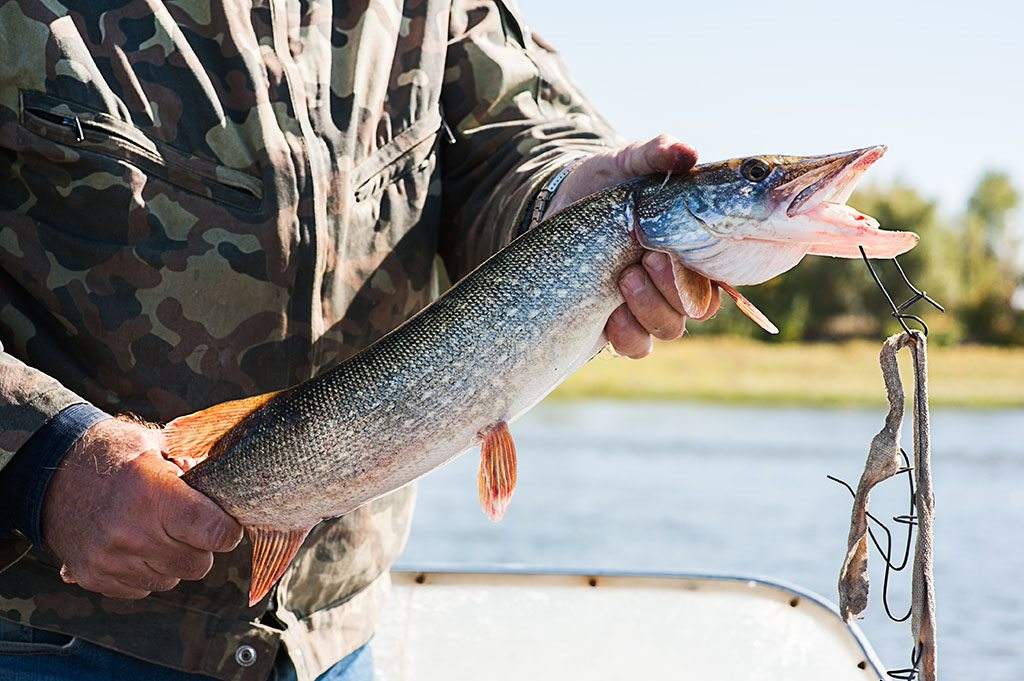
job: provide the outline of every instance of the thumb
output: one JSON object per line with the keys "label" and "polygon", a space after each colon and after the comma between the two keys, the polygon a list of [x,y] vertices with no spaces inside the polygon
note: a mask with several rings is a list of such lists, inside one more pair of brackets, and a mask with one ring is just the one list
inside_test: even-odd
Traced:
{"label": "thumb", "polygon": [[208,497],[191,487],[181,479],[182,471],[176,464],[158,455],[154,463],[159,469],[161,498],[159,502],[160,520],[165,532],[171,537],[188,545],[205,551],[228,552],[236,547],[242,536],[242,528],[235,520]]}
{"label": "thumb", "polygon": [[697,152],[690,146],[669,135],[663,134],[645,142],[637,142],[622,148],[616,155],[617,166],[624,177],[633,177],[656,173],[679,173],[688,171],[697,161]]}

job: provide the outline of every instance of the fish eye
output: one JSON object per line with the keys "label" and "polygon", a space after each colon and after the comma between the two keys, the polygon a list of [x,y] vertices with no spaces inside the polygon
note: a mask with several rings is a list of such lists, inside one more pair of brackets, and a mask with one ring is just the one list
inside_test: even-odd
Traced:
{"label": "fish eye", "polygon": [[763,160],[759,158],[752,158],[745,161],[740,168],[740,172],[743,177],[749,181],[754,182],[759,182],[768,176],[771,171],[771,166]]}

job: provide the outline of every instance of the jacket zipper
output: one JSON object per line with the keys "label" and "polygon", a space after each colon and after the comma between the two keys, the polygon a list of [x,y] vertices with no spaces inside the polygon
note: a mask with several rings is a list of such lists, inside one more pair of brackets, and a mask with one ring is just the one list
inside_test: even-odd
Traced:
{"label": "jacket zipper", "polygon": [[[205,185],[207,191],[217,193],[209,196],[246,210],[256,210],[263,199],[263,192],[258,180],[237,172],[237,181],[228,180],[227,173],[221,174],[198,163],[172,155],[173,149],[161,149],[161,145],[138,133],[139,138],[119,130],[116,125],[91,120],[72,114],[64,114],[34,103],[24,107],[27,125],[36,133],[46,136],[46,126],[55,126],[70,131],[75,145],[87,145],[91,151],[129,162],[149,164],[144,170],[169,181],[168,176],[158,170],[162,167],[171,167]],[[103,147],[106,141],[112,141],[126,152],[116,153]],[[72,141],[62,135],[54,140],[69,145]],[[176,183],[188,192],[198,190]],[[34,127],[29,117],[36,120]],[[135,160],[124,153],[135,155]]]}
{"label": "jacket zipper", "polygon": [[70,128],[74,131],[76,136],[75,141],[79,143],[85,141],[84,131],[80,120],[78,116],[71,117],[65,116],[41,109],[33,108],[27,108],[26,111],[38,117],[59,125]]}

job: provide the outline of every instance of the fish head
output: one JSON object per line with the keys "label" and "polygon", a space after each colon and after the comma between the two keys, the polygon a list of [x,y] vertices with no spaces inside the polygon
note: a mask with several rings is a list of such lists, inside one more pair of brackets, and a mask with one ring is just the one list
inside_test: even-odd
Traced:
{"label": "fish head", "polygon": [[653,177],[642,185],[635,196],[634,218],[637,237],[646,248],[672,253],[687,267],[710,278],[736,285],[760,283],[794,267],[805,254],[858,258],[862,246],[869,258],[890,258],[905,252],[918,243],[918,236],[910,232],[882,231],[877,221],[845,204],[863,173],[884,154],[886,147],[876,146],[843,153],[811,157],[764,155],[695,166],[688,175],[662,182]]}

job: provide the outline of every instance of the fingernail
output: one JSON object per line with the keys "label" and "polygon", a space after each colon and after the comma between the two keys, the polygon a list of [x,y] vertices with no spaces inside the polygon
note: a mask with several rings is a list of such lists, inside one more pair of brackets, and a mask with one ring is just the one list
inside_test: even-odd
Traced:
{"label": "fingernail", "polygon": [[665,270],[668,264],[668,258],[663,254],[659,252],[655,252],[648,255],[644,258],[644,265],[649,269],[659,273]]}
{"label": "fingernail", "polygon": [[636,294],[643,292],[647,288],[646,278],[643,274],[635,270],[631,270],[625,275],[623,282],[625,286],[631,293]]}
{"label": "fingernail", "polygon": [[625,305],[615,309],[609,318],[609,322],[616,325],[621,326],[625,325],[627,320],[626,318],[627,312]]}

